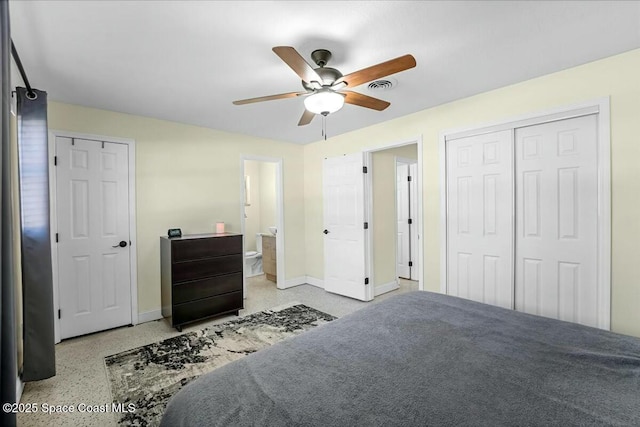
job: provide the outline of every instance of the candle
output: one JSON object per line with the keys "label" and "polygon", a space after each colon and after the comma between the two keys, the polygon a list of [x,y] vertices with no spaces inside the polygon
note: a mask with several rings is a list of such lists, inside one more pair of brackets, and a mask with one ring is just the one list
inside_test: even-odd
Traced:
{"label": "candle", "polygon": [[225,232],[225,226],[224,222],[217,222],[216,225],[216,233],[221,234]]}

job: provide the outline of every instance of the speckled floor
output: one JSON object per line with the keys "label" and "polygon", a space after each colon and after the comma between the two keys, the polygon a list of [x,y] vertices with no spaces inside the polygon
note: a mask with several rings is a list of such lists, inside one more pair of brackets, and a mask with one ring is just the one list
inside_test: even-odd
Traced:
{"label": "speckled floor", "polygon": [[[159,320],[142,324],[132,327],[125,327],[64,341],[56,346],[57,375],[50,379],[26,384],[20,403],[36,403],[39,412],[18,414],[18,426],[116,426],[116,419],[113,413],[90,412],[87,408],[99,411],[112,402],[104,365],[104,357],[129,349],[159,341],[180,334],[164,320]],[[277,290],[274,283],[267,281],[262,275],[248,279],[248,293],[241,316],[296,301],[302,303],[335,316],[340,317],[364,307],[370,304],[328,293],[321,289],[310,285],[303,285],[285,290]],[[418,283],[401,279],[400,289],[377,297],[372,303],[379,302],[391,296],[410,291],[417,290]],[[202,329],[211,324],[220,323],[236,317],[224,316],[210,321],[200,322],[184,328],[183,332]],[[43,413],[43,408],[65,409],[59,405],[69,405],[74,413]]]}

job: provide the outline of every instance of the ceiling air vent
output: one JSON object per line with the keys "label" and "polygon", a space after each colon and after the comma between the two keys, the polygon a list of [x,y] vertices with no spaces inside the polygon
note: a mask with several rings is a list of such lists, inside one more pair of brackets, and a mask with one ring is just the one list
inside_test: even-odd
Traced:
{"label": "ceiling air vent", "polygon": [[380,80],[376,80],[368,84],[368,89],[374,91],[380,91],[389,90],[396,86],[397,82],[393,80],[389,79],[382,79]]}

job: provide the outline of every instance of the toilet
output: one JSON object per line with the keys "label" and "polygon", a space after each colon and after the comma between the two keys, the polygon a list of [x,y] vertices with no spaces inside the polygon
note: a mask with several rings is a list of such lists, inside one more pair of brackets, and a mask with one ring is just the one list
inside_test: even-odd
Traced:
{"label": "toilet", "polygon": [[263,274],[262,261],[262,233],[256,233],[256,245],[257,251],[247,251],[245,254],[245,273],[246,277],[251,277]]}

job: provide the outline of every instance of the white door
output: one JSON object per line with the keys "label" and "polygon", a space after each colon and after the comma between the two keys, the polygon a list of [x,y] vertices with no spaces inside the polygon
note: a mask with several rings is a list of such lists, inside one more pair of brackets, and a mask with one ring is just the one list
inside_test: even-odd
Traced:
{"label": "white door", "polygon": [[131,323],[130,253],[128,179],[128,145],[62,137],[56,137],[56,182],[58,277],[61,339],[103,330]]}
{"label": "white door", "polygon": [[411,221],[410,228],[410,256],[411,258],[410,279],[418,281],[418,263],[422,261],[418,257],[419,252],[418,247],[419,242],[418,235],[418,226],[417,222],[418,218],[418,214],[417,167],[417,163],[410,163],[409,168],[410,183],[409,190],[409,207]]}
{"label": "white door", "polygon": [[502,131],[489,134],[468,137],[450,141],[446,143],[447,219],[447,294],[508,308],[513,308],[513,148],[511,131]]}
{"label": "white door", "polygon": [[326,291],[362,300],[368,300],[365,281],[364,176],[363,170],[364,162],[362,152],[354,154],[325,159],[323,165],[324,232],[324,286]]}
{"label": "white door", "polygon": [[516,210],[517,214],[516,241],[516,310],[597,327],[598,312],[597,289],[597,217],[598,213],[597,150],[597,120],[595,115],[581,117],[522,128],[516,130]]}
{"label": "white door", "polygon": [[397,265],[397,273],[399,277],[412,280],[418,280],[418,247],[417,218],[417,187],[416,183],[417,171],[417,163],[415,160],[396,158],[396,203],[397,233],[396,243]]}
{"label": "white door", "polygon": [[409,168],[409,164],[398,161],[396,164],[396,196],[397,228],[396,250],[397,258],[397,273],[400,278],[411,279],[411,255],[410,214],[410,206],[409,179],[410,173]]}

